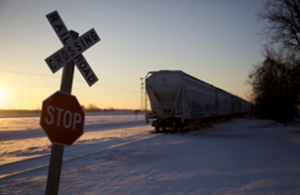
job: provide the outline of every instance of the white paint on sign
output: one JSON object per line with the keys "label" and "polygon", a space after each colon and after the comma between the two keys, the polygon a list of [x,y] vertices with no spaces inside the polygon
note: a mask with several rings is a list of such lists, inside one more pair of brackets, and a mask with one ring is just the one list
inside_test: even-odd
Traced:
{"label": "white paint on sign", "polygon": [[91,29],[86,33],[82,35],[76,39],[71,43],[70,44],[65,46],[47,58],[45,60],[48,65],[53,73],[54,73],[62,67],[64,66],[71,61],[74,60],[74,57],[79,55],[98,42],[100,39],[94,29]]}
{"label": "white paint on sign", "polygon": [[46,16],[51,25],[63,44],[63,45],[67,45],[67,43],[72,42],[72,39],[67,28],[66,27],[64,23],[60,17],[57,11],[55,11],[47,15]]}
{"label": "white paint on sign", "polygon": [[[69,129],[72,125],[72,129],[75,130],[76,128],[76,124],[79,124],[82,120],[82,116],[78,113],[75,112],[73,113],[69,110],[64,111],[64,109],[57,107],[55,108],[51,105],[46,108],[48,114],[50,118],[46,117],[44,118],[46,123],[49,125],[53,124],[56,120],[56,124],[59,128],[61,125],[61,118],[62,120],[62,124],[64,128]],[[58,112],[57,115],[55,114],[56,110]],[[54,115],[58,117],[55,119]]]}
{"label": "white paint on sign", "polygon": [[80,55],[74,58],[74,62],[81,73],[85,79],[86,81],[89,85],[90,86],[94,83],[98,81],[98,79],[94,72],[93,72],[92,68],[91,68],[86,60],[83,55]]}
{"label": "white paint on sign", "polygon": [[75,50],[73,46],[65,46],[49,57],[45,59],[46,62],[53,73],[54,73],[71,61],[72,61],[74,56],[75,56]]}
{"label": "white paint on sign", "polygon": [[92,29],[82,35],[73,41],[75,42],[73,43],[76,48],[76,52],[79,54],[80,53],[82,53],[88,49],[99,41],[100,41],[100,39],[96,32],[94,28],[92,28]]}

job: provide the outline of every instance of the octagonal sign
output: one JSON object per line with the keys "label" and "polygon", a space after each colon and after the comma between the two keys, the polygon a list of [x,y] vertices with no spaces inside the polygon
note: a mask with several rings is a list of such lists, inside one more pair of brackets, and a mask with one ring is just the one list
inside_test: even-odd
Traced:
{"label": "octagonal sign", "polygon": [[71,95],[58,91],[43,101],[42,110],[40,121],[40,125],[47,135],[52,143],[60,144],[65,145],[71,145],[83,134],[84,126],[84,120],[85,114],[75,96]]}

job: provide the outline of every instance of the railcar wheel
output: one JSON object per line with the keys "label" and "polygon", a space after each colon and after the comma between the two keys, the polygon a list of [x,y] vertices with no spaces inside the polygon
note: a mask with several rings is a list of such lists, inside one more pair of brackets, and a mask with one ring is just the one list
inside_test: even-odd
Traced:
{"label": "railcar wheel", "polygon": [[155,121],[155,131],[158,132],[159,132],[159,128],[160,128],[158,121]]}
{"label": "railcar wheel", "polygon": [[172,132],[177,132],[178,130],[178,122],[176,121],[174,121],[173,124]]}
{"label": "railcar wheel", "polygon": [[184,129],[184,125],[181,121],[179,127],[180,131],[183,131]]}

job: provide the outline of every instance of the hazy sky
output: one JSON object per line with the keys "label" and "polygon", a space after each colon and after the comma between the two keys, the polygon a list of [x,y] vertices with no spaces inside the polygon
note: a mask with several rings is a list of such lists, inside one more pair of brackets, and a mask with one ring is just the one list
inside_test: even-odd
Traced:
{"label": "hazy sky", "polygon": [[261,53],[263,43],[258,35],[264,24],[258,23],[255,15],[262,7],[263,0],[135,0],[55,1],[28,0],[24,1],[8,1],[0,0],[0,103],[0,109],[32,109],[41,107],[42,101],[48,97],[60,88],[62,69],[53,74],[44,60],[63,46],[45,16],[53,11],[57,10],[69,30],[72,29],[82,34],[94,27],[102,40],[83,54],[100,80],[90,88],[76,67],[74,78],[72,94],[76,96],[79,102],[86,106],[91,103],[101,108],[128,108],[135,109],[140,108],[141,88],[140,77],[145,77],[148,71],[165,70],[181,70],[191,75],[234,94],[244,98],[251,88],[245,85],[245,81],[253,65],[263,60]]}

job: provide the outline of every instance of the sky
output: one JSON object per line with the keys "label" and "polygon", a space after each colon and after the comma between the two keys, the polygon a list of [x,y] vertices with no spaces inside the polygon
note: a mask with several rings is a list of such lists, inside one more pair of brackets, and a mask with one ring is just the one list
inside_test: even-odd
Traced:
{"label": "sky", "polygon": [[140,0],[115,0],[109,1],[97,0],[77,1],[79,0],[49,1],[30,0],[22,1],[16,1],[0,0],[0,92],[0,109],[40,109],[44,100],[60,89],[62,69],[53,74],[44,60],[63,46],[47,19],[45,15],[57,10],[68,29],[77,31],[80,35],[94,28],[102,40],[87,50],[83,54],[97,76],[99,81],[90,87],[75,66],[72,94],[76,96],[81,105],[87,106],[93,104],[101,108],[141,109],[141,82],[140,78],[144,78],[149,71],[168,70],[180,70],[231,93],[246,99],[251,87],[245,84],[247,77],[253,66],[263,61],[262,50],[263,40],[258,34],[264,26],[264,22],[258,22],[255,14],[262,8],[263,0],[188,0],[184,1],[174,0],[152,1]]}

